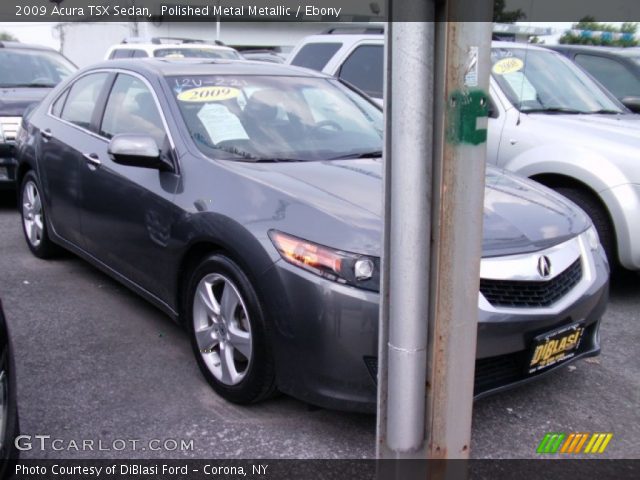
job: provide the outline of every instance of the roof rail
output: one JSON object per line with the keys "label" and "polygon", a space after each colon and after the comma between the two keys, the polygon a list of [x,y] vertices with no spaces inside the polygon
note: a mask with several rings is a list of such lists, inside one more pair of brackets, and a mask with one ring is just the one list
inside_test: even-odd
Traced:
{"label": "roof rail", "polygon": [[174,37],[154,37],[147,39],[140,37],[129,37],[122,40],[121,44],[127,44],[150,43],[158,45],[163,44],[214,44],[220,46],[226,46],[221,40],[214,40],[212,41],[197,39]]}
{"label": "roof rail", "polygon": [[339,26],[331,27],[322,32],[322,34],[385,34],[385,29],[383,25],[372,25],[370,26]]}
{"label": "roof rail", "polygon": [[207,40],[187,38],[173,37],[153,37],[150,42],[154,44],[171,43],[184,43],[188,44],[193,43],[195,44],[200,43],[213,43],[216,45],[222,46],[226,45],[222,41],[218,40],[209,41]]}

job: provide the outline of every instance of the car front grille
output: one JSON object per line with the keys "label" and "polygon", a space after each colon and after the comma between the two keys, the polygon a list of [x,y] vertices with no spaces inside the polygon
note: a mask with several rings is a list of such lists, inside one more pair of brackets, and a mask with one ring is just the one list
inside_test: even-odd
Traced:
{"label": "car front grille", "polygon": [[21,117],[0,117],[0,125],[5,137],[5,141],[10,142],[15,142],[18,129],[22,120]]}
{"label": "car front grille", "polygon": [[482,294],[491,305],[498,307],[546,307],[553,304],[565,295],[580,282],[583,273],[581,260],[579,257],[574,263],[554,278],[547,281],[525,281],[481,279],[480,284],[480,290]]}

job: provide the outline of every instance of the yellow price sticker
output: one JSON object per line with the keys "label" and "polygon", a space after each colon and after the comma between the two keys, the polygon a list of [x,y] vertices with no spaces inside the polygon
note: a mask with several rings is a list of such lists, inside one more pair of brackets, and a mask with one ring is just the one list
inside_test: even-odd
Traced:
{"label": "yellow price sticker", "polygon": [[239,96],[240,90],[234,87],[220,86],[206,86],[187,90],[180,93],[177,97],[178,101],[189,102],[199,102],[204,103],[208,102],[228,100]]}
{"label": "yellow price sticker", "polygon": [[520,70],[524,67],[524,62],[518,58],[512,57],[500,60],[493,65],[492,71],[496,74],[503,75],[516,72]]}

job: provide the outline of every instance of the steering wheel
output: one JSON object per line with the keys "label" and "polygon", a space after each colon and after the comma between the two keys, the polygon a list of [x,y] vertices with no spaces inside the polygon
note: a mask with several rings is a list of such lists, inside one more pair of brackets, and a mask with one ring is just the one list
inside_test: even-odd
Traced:
{"label": "steering wheel", "polygon": [[322,129],[328,129],[328,128],[332,129],[336,131],[343,131],[343,129],[340,124],[332,120],[324,120],[315,124],[312,128],[313,132]]}

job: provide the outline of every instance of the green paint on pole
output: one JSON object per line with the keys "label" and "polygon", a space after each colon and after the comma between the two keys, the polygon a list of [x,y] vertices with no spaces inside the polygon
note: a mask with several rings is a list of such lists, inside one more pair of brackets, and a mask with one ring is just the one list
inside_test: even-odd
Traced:
{"label": "green paint on pole", "polygon": [[488,98],[485,92],[478,90],[460,90],[452,93],[449,97],[447,103],[447,119],[446,139],[448,143],[456,145],[460,144],[479,145],[486,142],[487,138],[486,120],[481,120],[482,125],[479,129],[478,122],[479,119],[486,119],[488,116]]}

